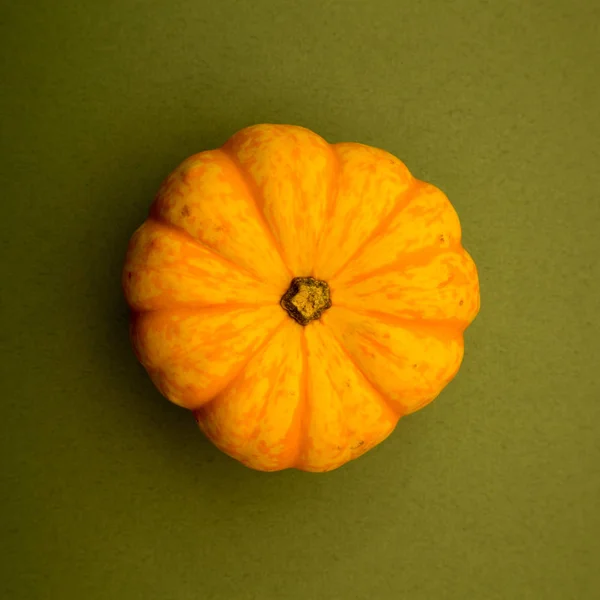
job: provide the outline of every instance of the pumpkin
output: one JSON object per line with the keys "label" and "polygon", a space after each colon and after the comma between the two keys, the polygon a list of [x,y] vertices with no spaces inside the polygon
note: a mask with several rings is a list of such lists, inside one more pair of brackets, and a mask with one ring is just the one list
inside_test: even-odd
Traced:
{"label": "pumpkin", "polygon": [[249,467],[266,472],[292,468],[317,472],[332,470],[368,451],[392,433],[400,417],[420,409],[434,399],[458,371],[464,354],[463,332],[479,311],[479,287],[475,263],[461,245],[461,230],[457,214],[442,190],[414,178],[402,162],[384,150],[356,143],[329,143],[313,132],[299,126],[262,124],[240,130],[220,148],[190,156],[165,179],[143,224],[135,231],[129,244],[123,274],[124,293],[131,308],[131,338],[135,353],[159,391],[174,403],[193,412],[200,428],[218,448]]}

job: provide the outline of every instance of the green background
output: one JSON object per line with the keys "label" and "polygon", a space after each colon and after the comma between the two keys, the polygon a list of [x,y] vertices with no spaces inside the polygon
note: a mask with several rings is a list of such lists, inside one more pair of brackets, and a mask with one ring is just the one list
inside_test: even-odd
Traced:
{"label": "green background", "polygon": [[[594,599],[600,597],[600,317],[600,153],[600,5],[594,1],[351,1],[40,0],[5,4],[1,21],[1,305],[2,459],[0,597],[7,600],[368,599]],[[466,357],[459,375],[430,407],[403,420],[388,441],[358,460],[328,474],[252,472],[217,451],[202,437],[190,415],[158,395],[131,352],[119,277],[128,238],[143,219],[162,178],[189,154],[221,145],[237,129],[258,122],[300,123],[332,141],[358,141],[384,148],[402,158],[417,177],[435,183],[447,193],[461,217],[465,245],[480,267],[482,311],[466,335]]]}

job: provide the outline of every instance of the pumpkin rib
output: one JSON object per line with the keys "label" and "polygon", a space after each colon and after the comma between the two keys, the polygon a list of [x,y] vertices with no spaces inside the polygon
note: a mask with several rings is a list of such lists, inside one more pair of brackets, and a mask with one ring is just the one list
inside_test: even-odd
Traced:
{"label": "pumpkin rib", "polygon": [[329,279],[332,281],[338,277],[341,272],[347,267],[347,265],[362,253],[367,246],[379,235],[384,233],[398,213],[402,211],[415,196],[422,184],[421,181],[414,178],[409,188],[397,197],[395,207],[379,223],[373,230],[350,256],[335,272]]}
{"label": "pumpkin rib", "polygon": [[287,270],[291,280],[293,274],[288,265],[283,249],[272,228],[269,224],[257,199],[263,195],[258,187],[252,180],[235,154],[230,148],[228,141],[219,149],[236,168],[247,188],[249,197],[251,198],[256,209],[259,220],[262,224],[266,235],[271,241],[279,255],[283,264]]}
{"label": "pumpkin rib", "polygon": [[[291,424],[287,434],[289,439],[293,435],[297,436],[292,440],[296,445],[296,450],[293,456],[288,460],[288,464],[284,468],[298,468],[297,466],[300,455],[300,450],[303,446],[303,442],[307,437],[305,432],[306,430],[304,415],[306,410],[305,401],[304,403],[305,396],[301,392]],[[304,375],[300,380],[300,388],[303,389]]]}
{"label": "pumpkin rib", "polygon": [[256,274],[245,267],[224,256],[213,248],[193,236],[183,228],[167,220],[159,214],[152,212],[148,216],[147,221],[152,221],[159,226],[174,231],[187,241],[192,243],[210,252],[213,256],[222,261],[230,267],[233,267],[241,271],[256,281],[262,283]]}
{"label": "pumpkin rib", "polygon": [[[285,319],[283,319],[280,324],[275,327],[270,333],[266,335],[263,341],[247,359],[247,360],[242,363],[242,366],[238,372],[234,376],[230,382],[226,387],[230,387],[241,375],[244,370],[253,357],[261,351],[267,345],[279,330],[283,327],[285,323]],[[222,394],[222,390],[211,400],[208,402],[212,402],[217,396]]]}
{"label": "pumpkin rib", "polygon": [[173,303],[167,307],[139,310],[133,311],[139,314],[174,311],[185,311],[200,312],[206,309],[215,309],[232,310],[247,309],[264,308],[272,303],[268,302],[261,303],[239,302],[231,301],[217,304],[204,304],[200,302],[187,302]]}
{"label": "pumpkin rib", "polygon": [[[342,163],[338,153],[334,150],[334,145],[328,144],[336,166],[335,174],[330,187],[329,191],[328,206],[325,215],[324,224],[325,224],[334,219],[336,202],[340,192],[342,177]],[[319,255],[325,239],[326,229],[325,225],[324,225],[317,241],[314,257],[315,261]],[[316,278],[316,271],[314,261],[311,270],[312,276]]]}
{"label": "pumpkin rib", "polygon": [[297,408],[298,418],[297,426],[299,430],[299,436],[297,452],[295,458],[291,461],[291,465],[295,468],[305,470],[301,464],[302,458],[308,443],[308,431],[312,409],[312,405],[309,399],[309,381],[308,350],[308,344],[305,331],[303,329],[301,338],[302,354],[302,375],[300,379],[300,397]]}
{"label": "pumpkin rib", "polygon": [[385,270],[384,274],[372,273],[353,277],[347,281],[340,280],[332,284],[332,297],[336,305],[350,310],[368,308],[365,302],[370,298],[378,298],[378,303],[373,305],[373,309],[402,318],[430,320],[434,323],[463,323],[458,327],[464,331],[477,315],[479,309],[477,272],[473,260],[465,249],[461,248],[459,252],[441,252],[430,256],[420,264],[415,261],[410,267]]}
{"label": "pumpkin rib", "polygon": [[[256,418],[256,422],[248,437],[239,449],[239,454],[243,456],[252,442],[257,436],[260,430],[261,425],[264,418],[269,409],[269,403],[272,396],[275,385],[273,385],[265,399],[263,406],[261,407],[260,412]],[[260,349],[252,356],[256,356],[260,350]],[[275,332],[272,338],[277,333]]]}
{"label": "pumpkin rib", "polygon": [[[321,230],[315,238],[313,247],[314,251],[308,272],[315,276],[316,271],[315,266],[319,251],[320,244],[325,235],[327,222],[331,218],[330,214],[333,214],[334,202],[339,191],[339,184],[341,172],[341,163],[337,154],[333,152],[331,144],[326,144],[336,166],[335,181],[335,188],[333,184],[333,179],[329,181],[329,187],[326,200],[327,204],[325,212],[325,217],[321,225]],[[292,176],[297,188],[301,190],[301,175],[297,170],[293,170]]]}
{"label": "pumpkin rib", "polygon": [[460,366],[464,352],[464,339],[462,335],[447,329],[442,332],[433,331],[432,325],[404,324],[400,325],[364,315],[356,311],[339,308],[338,316],[330,316],[331,325],[339,335],[346,349],[373,379],[381,384],[386,398],[393,404],[400,402],[405,415],[410,413],[415,405],[428,403],[439,394],[444,387],[456,374]]}
{"label": "pumpkin rib", "polygon": [[392,413],[395,417],[399,418],[406,414],[407,410],[402,404],[398,402],[402,409],[400,412],[388,401],[385,395],[371,379],[365,374],[363,370],[344,346],[337,336],[332,328],[330,331],[332,335],[337,342],[341,349],[348,358],[350,362],[357,370],[376,393],[376,394],[380,399],[386,410]]}
{"label": "pumpkin rib", "polygon": [[[276,385],[278,378],[274,380],[268,394],[265,398],[264,404],[261,408],[259,414],[256,418],[256,422],[250,434],[239,451],[240,455],[244,455],[247,449],[251,444],[253,440],[257,435],[260,430],[262,422],[269,409],[269,404],[273,394],[273,390],[277,387]],[[285,434],[288,435],[297,429],[296,414],[293,415],[289,429]],[[285,321],[277,328],[269,338],[268,343],[274,338],[277,333],[284,325],[286,321]],[[259,355],[260,351],[266,346],[262,346],[252,355],[251,359]],[[297,412],[302,403],[302,400],[300,396],[295,413]],[[293,462],[296,458],[292,458],[289,462]],[[301,338],[305,338],[303,334]],[[281,467],[274,470],[279,470]]]}
{"label": "pumpkin rib", "polygon": [[[399,418],[398,412],[392,409],[385,399],[384,395],[379,391],[365,375],[359,367],[357,370],[363,377],[366,382],[375,393],[386,416],[396,424]],[[336,344],[344,356],[346,356],[352,366],[357,367],[356,363],[334,334],[332,328],[326,328],[332,338],[333,343]],[[349,439],[357,434],[357,429],[350,426],[346,417],[341,419],[344,432],[344,436]],[[356,447],[348,446],[348,450],[350,457],[346,460],[353,460],[363,454],[366,450],[360,446]],[[345,417],[345,404],[340,397],[340,404],[342,408],[342,413]],[[327,376],[333,387],[333,382],[330,374],[328,372]]]}
{"label": "pumpkin rib", "polygon": [[401,317],[387,313],[371,309],[358,308],[346,305],[340,303],[336,305],[346,310],[354,312],[366,317],[371,317],[390,324],[397,325],[413,331],[419,330],[442,341],[446,341],[446,337],[439,336],[441,332],[446,333],[448,338],[455,338],[463,334],[464,330],[468,327],[469,323],[456,318],[440,319],[427,319],[416,315],[413,317]]}
{"label": "pumpkin rib", "polygon": [[[296,457],[300,433],[297,409],[301,400],[299,383],[302,375],[302,354],[301,339],[303,330],[290,320],[286,320],[285,324],[262,351],[254,355],[238,382],[213,403],[209,404],[202,417],[209,430],[218,436],[221,449],[246,465],[262,471],[270,471],[289,468]],[[250,380],[246,377],[249,369],[255,381],[263,380],[259,395],[253,397],[253,388],[249,386]],[[263,377],[267,377],[269,383],[265,387]],[[277,345],[278,351],[273,352],[272,344]],[[286,348],[291,350],[286,356]]]}
{"label": "pumpkin rib", "polygon": [[[138,322],[148,315],[163,312],[167,313],[170,312],[186,312],[184,311],[174,311],[170,308],[163,309],[159,309],[154,311],[138,311],[131,315],[131,332],[137,334],[139,330],[139,324]],[[189,350],[181,348],[180,350],[170,357],[168,361],[165,361],[166,364],[177,360]],[[164,363],[160,367],[155,364],[151,367],[159,370],[164,370]],[[142,364],[147,368],[150,364],[139,359]]]}
{"label": "pumpkin rib", "polygon": [[[349,440],[351,432],[346,418],[344,418],[345,414],[340,420],[341,425],[343,433],[341,437],[344,439]],[[345,449],[348,456],[343,462],[348,462],[350,459],[351,461],[352,451],[349,446]],[[329,328],[329,332],[338,344],[343,353],[345,348],[342,348],[337,339],[333,336],[333,332]],[[339,406],[343,409],[343,405],[342,400],[338,395],[336,399]],[[332,386],[331,379],[331,375],[328,371],[326,376]],[[380,394],[376,391],[378,396]],[[308,347],[308,340],[307,345]]]}
{"label": "pumpkin rib", "polygon": [[[351,279],[342,282],[344,286],[350,286],[358,284],[372,277],[385,274],[407,268],[418,266],[425,266],[430,263],[433,258],[447,254],[458,254],[462,248],[461,243],[456,243],[452,246],[449,246],[440,251],[440,249],[433,245],[417,251],[403,253],[401,257],[392,262],[385,265],[356,275]],[[335,281],[332,277],[331,283],[333,286]],[[337,274],[342,276],[342,273]]]}
{"label": "pumpkin rib", "polygon": [[222,390],[217,393],[209,400],[203,404],[200,408],[193,411],[195,413],[201,412],[204,408],[224,395],[227,390],[233,386],[242,375],[247,366],[254,357],[263,350],[276,334],[285,324],[285,320],[281,320],[283,321],[273,329],[270,333],[266,335],[264,340],[246,360],[242,362],[240,368],[225,385]]}
{"label": "pumpkin rib", "polygon": [[[263,302],[256,302],[230,301],[219,303],[206,304],[199,301],[180,301],[182,302],[173,301],[168,307],[156,308],[132,309],[138,313],[151,313],[163,310],[201,310],[207,308],[215,308],[220,307],[232,309],[249,308],[264,307],[272,303],[266,300]],[[143,266],[140,270],[150,273],[160,274],[164,269],[153,267]]]}
{"label": "pumpkin rib", "polygon": [[[156,357],[150,361],[140,361],[146,368],[150,368],[157,372],[167,374],[171,371],[172,367],[177,365],[180,359],[190,354],[194,354],[203,344],[201,339],[189,347],[183,345],[157,361]],[[212,401],[247,365],[253,356],[252,352],[249,356],[241,355],[231,366],[232,371],[228,377],[223,377],[221,382],[215,388],[210,398],[205,399],[202,404]],[[255,347],[256,352],[261,349],[267,344],[274,334],[286,322],[282,314],[281,319],[277,319],[271,324],[272,330],[266,329],[262,342]],[[148,318],[152,313],[143,312],[136,315],[132,318],[130,333],[135,348],[139,339],[140,326],[137,320]],[[229,311],[225,310],[220,306],[209,309],[202,309],[204,313],[215,313],[225,317]],[[188,316],[197,317],[199,313],[195,311],[172,311],[167,310],[163,312],[181,316],[187,312]],[[192,408],[176,401],[175,404],[188,408]]]}

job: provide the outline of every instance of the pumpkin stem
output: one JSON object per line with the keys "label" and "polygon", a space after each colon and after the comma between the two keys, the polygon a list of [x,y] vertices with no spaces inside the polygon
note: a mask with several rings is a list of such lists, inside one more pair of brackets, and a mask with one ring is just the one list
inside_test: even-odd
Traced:
{"label": "pumpkin stem", "polygon": [[310,277],[297,277],[292,280],[289,288],[282,297],[280,303],[282,307],[289,315],[292,318],[301,325],[305,326],[311,321],[320,318],[324,310],[328,309],[332,306],[329,287],[325,281],[320,280]]}

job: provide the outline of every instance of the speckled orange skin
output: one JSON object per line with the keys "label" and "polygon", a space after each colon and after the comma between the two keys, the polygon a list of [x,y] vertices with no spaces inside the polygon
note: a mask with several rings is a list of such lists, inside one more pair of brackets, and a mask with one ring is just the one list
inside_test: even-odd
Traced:
{"label": "speckled orange skin", "polygon": [[[462,247],[459,219],[445,195],[438,188],[413,178],[404,164],[387,152],[355,143],[330,144],[306,128],[281,125],[257,125],[238,132],[221,149],[199,153],[185,160],[164,182],[151,208],[149,217],[131,238],[123,273],[124,292],[132,310],[131,333],[135,353],[160,391],[172,402],[194,411],[199,427],[220,449],[253,469],[273,471],[292,467],[307,471],[330,471],[366,452],[391,434],[399,418],[428,404],[457,373],[463,356],[463,333],[480,308],[479,286],[475,263]],[[304,327],[293,321],[278,303],[294,277],[310,277],[328,282],[333,306]]]}

